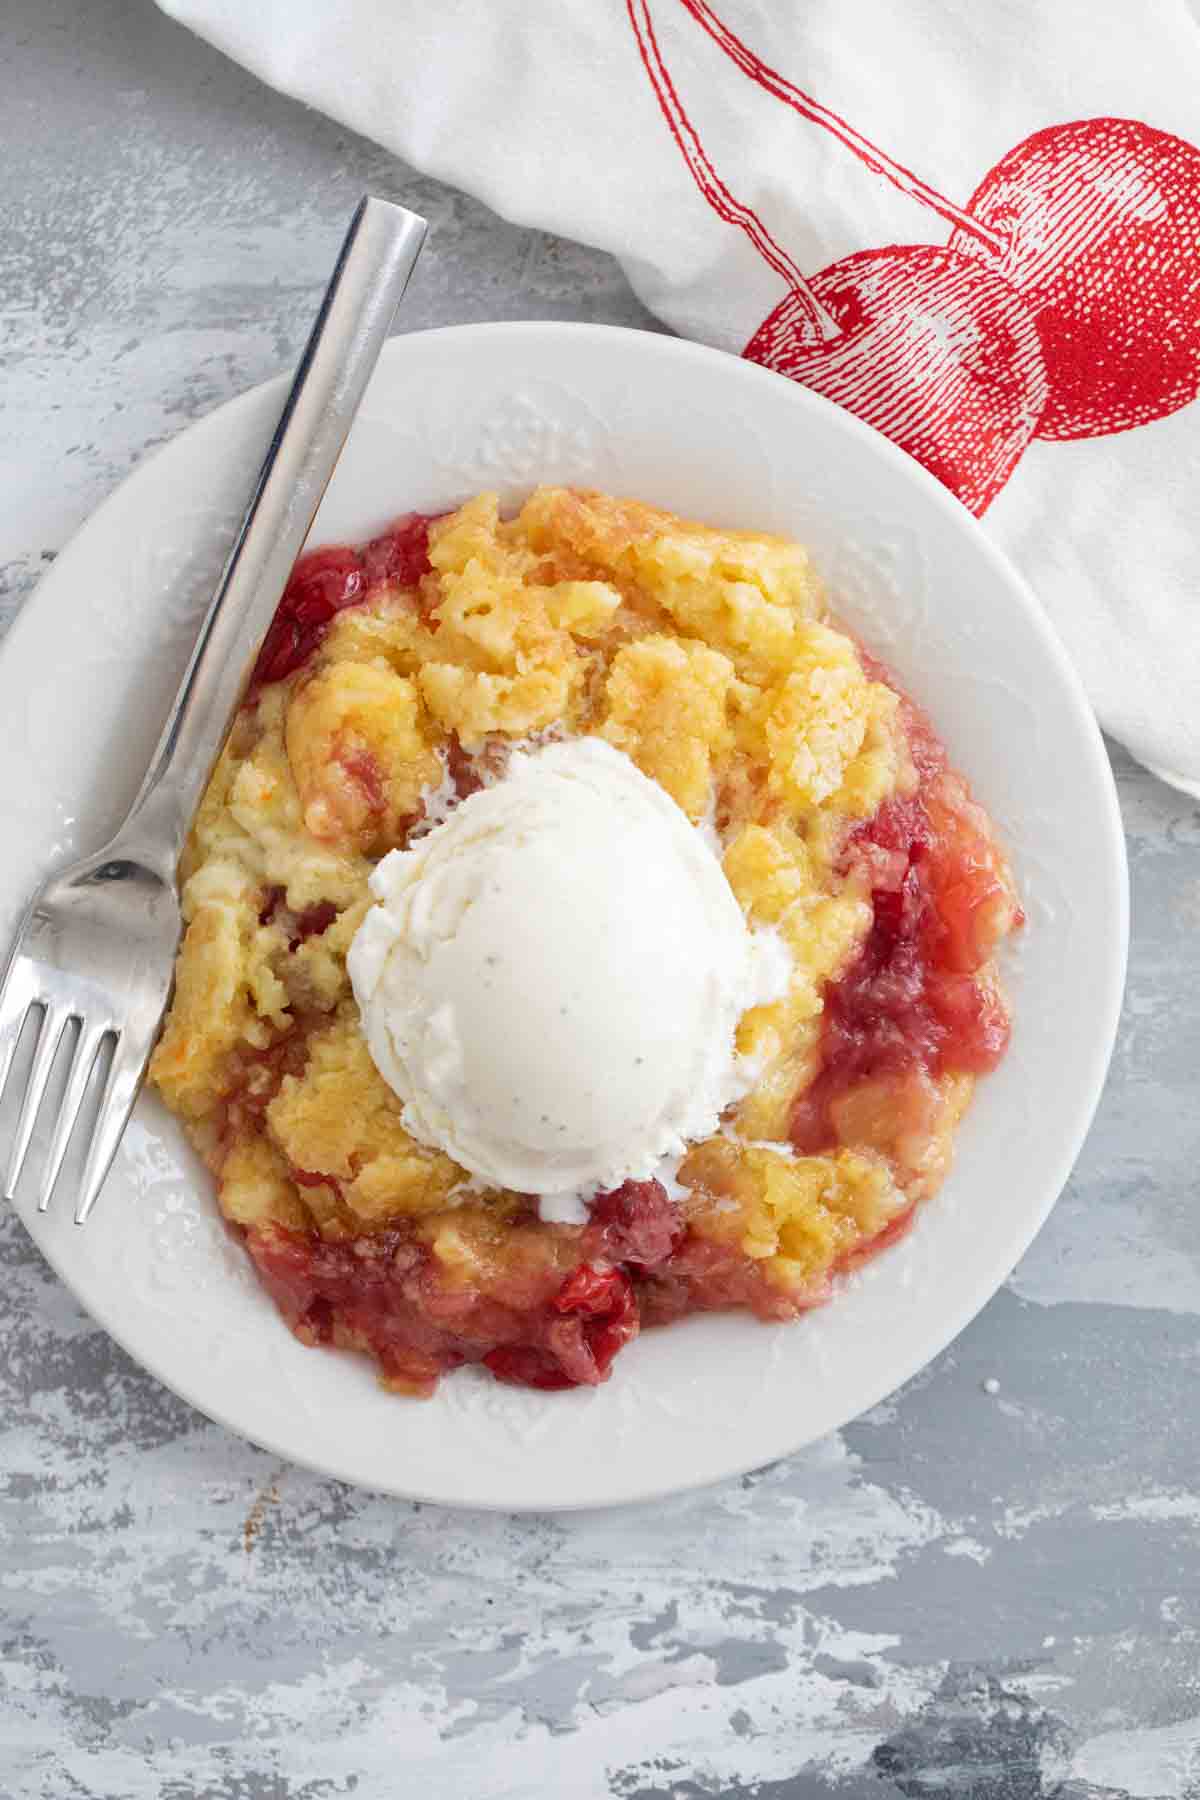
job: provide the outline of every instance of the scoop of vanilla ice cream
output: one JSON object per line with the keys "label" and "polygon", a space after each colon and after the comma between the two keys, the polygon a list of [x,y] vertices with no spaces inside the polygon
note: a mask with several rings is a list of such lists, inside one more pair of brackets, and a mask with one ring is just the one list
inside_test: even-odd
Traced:
{"label": "scoop of vanilla ice cream", "polygon": [[660,1161],[713,1130],[724,1107],[746,1086],[733,1041],[742,1012],[786,990],[790,961],[777,933],[751,933],[715,853],[673,800],[626,756],[597,738],[581,738],[514,754],[505,778],[465,799],[424,839],[383,859],[370,880],[375,900],[349,951],[349,971],[373,1059],[402,1102],[406,1129],[488,1183],[526,1193],[559,1196],[650,1176]]}

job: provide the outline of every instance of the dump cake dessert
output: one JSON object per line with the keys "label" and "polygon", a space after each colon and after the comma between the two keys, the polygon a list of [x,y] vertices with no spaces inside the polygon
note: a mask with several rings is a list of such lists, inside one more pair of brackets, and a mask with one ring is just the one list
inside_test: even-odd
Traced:
{"label": "dump cake dessert", "polygon": [[213,1172],[221,1206],[291,1328],[303,1341],[367,1351],[392,1389],[427,1395],[445,1370],[480,1362],[499,1380],[547,1390],[600,1382],[637,1331],[698,1311],[737,1308],[780,1322],[828,1299],[841,1276],[897,1238],[943,1178],[974,1083],[1005,1054],[1010,1022],[993,959],[1022,916],[1004,853],[928,721],[862,647],[834,624],[806,553],[794,542],[692,524],[637,501],[542,488],[509,520],[486,493],[441,518],[408,517],[362,548],[319,549],[297,565],[189,840],[182,869],[185,924],[174,999],[151,1077]]}

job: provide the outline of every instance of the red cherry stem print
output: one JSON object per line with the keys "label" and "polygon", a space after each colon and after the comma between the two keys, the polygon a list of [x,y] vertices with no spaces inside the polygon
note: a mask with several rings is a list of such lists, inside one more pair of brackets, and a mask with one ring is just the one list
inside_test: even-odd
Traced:
{"label": "red cherry stem print", "polygon": [[820,340],[830,340],[839,335],[839,326],[817,300],[800,268],[778,243],[752,209],[736,199],[716,173],[691,124],[660,52],[648,0],[626,0],[628,14],[643,62],[665,120],[698,187],[717,215],[743,232],[766,262],[781,276],[805,306]]}
{"label": "red cherry stem print", "polygon": [[872,172],[882,175],[897,188],[1001,254],[1007,249],[1007,239],[942,195],[866,139],[838,115],[801,90],[779,72],[764,62],[714,14],[706,0],[679,0],[684,8],[743,72],[766,91],[781,100],[806,119],[823,127],[863,162]]}

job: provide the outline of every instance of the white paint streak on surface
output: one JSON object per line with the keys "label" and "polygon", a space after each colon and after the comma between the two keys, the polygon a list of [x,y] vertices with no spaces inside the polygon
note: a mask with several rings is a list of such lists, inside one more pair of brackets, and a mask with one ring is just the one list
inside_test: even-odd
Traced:
{"label": "white paint streak on surface", "polygon": [[1114,1792],[1133,1800],[1189,1800],[1200,1777],[1200,1717],[1161,1727],[1117,1729],[1088,1738],[1073,1754],[1070,1773],[1075,1779],[1091,1783],[1104,1792]]}
{"label": "white paint streak on surface", "polygon": [[1146,1523],[1162,1523],[1179,1522],[1200,1526],[1200,1495],[1184,1492],[1152,1491],[1120,1501],[1091,1507],[1092,1516],[1103,1521],[1134,1521]]}
{"label": "white paint streak on surface", "polygon": [[991,1549],[972,1537],[949,1538],[941,1547],[945,1556],[966,1558],[982,1566],[993,1555]]}

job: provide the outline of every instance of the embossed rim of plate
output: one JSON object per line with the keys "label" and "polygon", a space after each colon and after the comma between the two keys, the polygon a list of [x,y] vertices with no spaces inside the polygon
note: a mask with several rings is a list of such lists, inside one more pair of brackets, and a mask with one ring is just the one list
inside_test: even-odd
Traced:
{"label": "embossed rim of plate", "polygon": [[[143,1099],[93,1226],[77,1233],[64,1205],[40,1219],[23,1194],[17,1209],[56,1271],[128,1353],[205,1414],[279,1455],[349,1481],[415,1499],[512,1510],[557,1510],[651,1499],[759,1467],[842,1425],[909,1378],[955,1336],[1002,1282],[1048,1213],[1079,1152],[1103,1085],[1119,1013],[1128,929],[1124,841],[1107,757],[1076,674],[1026,585],[959,502],[899,450],[842,410],[761,368],[685,341],[603,326],[530,323],[453,327],[391,340],[311,539],[366,535],[393,512],[452,503],[488,481],[515,496],[530,478],[590,480],[720,522],[791,531],[854,598],[840,610],[888,655],[947,737],[953,757],[1009,831],[1033,923],[1008,973],[1017,1011],[1013,1050],[983,1087],[963,1130],[957,1168],[907,1241],[874,1262],[832,1305],[786,1328],[711,1317],[645,1335],[623,1355],[605,1388],[547,1398],[500,1388],[469,1370],[450,1377],[427,1406],[383,1395],[362,1360],[304,1350],[228,1254],[206,1179],[157,1101]],[[12,797],[8,859],[0,872],[0,916],[8,919],[53,857],[100,840],[131,795],[187,648],[187,625],[204,593],[172,589],[172,571],[211,565],[210,537],[229,532],[280,401],[282,379],[231,400],[145,461],[75,535],[18,619],[0,657],[0,729]]]}

